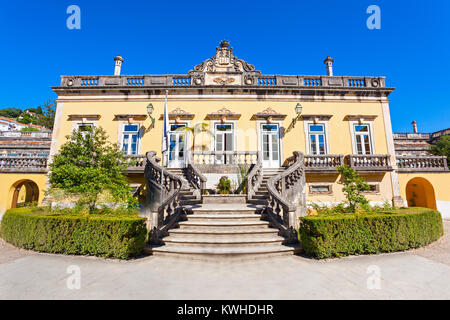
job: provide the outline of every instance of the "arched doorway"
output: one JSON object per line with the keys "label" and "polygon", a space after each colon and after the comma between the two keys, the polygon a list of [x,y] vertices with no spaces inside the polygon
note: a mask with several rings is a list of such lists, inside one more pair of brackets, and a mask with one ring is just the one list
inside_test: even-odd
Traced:
{"label": "arched doorway", "polygon": [[13,190],[13,195],[11,204],[11,208],[14,208],[26,206],[37,205],[39,197],[39,189],[36,183],[31,180],[22,180],[17,182],[12,186]]}
{"label": "arched doorway", "polygon": [[436,201],[434,189],[431,183],[427,180],[423,178],[418,177],[410,180],[406,187],[406,194],[408,205],[408,207],[424,207],[437,210]]}

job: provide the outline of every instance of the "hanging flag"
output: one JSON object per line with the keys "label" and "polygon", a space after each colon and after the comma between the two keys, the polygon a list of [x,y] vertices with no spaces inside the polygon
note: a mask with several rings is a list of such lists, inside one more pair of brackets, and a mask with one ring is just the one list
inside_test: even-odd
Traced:
{"label": "hanging flag", "polygon": [[167,108],[167,102],[168,90],[166,90],[165,102],[164,107],[164,122],[163,127],[162,146],[162,151],[163,153],[167,151],[169,148],[169,116]]}

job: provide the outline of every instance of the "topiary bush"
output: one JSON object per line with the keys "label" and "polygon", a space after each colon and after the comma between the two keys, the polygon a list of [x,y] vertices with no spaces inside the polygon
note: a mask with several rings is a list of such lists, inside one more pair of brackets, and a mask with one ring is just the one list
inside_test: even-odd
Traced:
{"label": "topiary bush", "polygon": [[350,255],[365,254],[400,251],[427,245],[443,236],[443,225],[440,213],[434,210],[423,208],[406,208],[389,211],[360,214],[347,214],[323,215],[302,217],[299,230],[299,237],[306,254],[320,259]]}
{"label": "topiary bush", "polygon": [[73,213],[69,209],[61,212],[48,212],[37,208],[25,207],[27,208],[11,209],[4,214],[0,228],[0,236],[6,241],[16,246],[41,252],[83,255],[90,255],[126,259],[140,255],[144,246],[147,235],[145,220],[136,214],[90,214],[86,215]]}

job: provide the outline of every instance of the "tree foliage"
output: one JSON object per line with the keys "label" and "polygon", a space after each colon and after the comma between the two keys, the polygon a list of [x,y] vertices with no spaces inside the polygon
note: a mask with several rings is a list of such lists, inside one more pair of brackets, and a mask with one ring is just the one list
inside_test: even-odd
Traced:
{"label": "tree foliage", "polygon": [[436,145],[432,145],[430,148],[430,152],[435,155],[446,156],[447,158],[447,163],[450,169],[450,137],[449,135],[441,137],[437,142]]}
{"label": "tree foliage", "polygon": [[15,119],[21,115],[23,111],[21,109],[15,108],[3,108],[5,109],[0,109],[0,116],[11,118]]}
{"label": "tree foliage", "polygon": [[50,171],[49,177],[51,189],[61,189],[70,193],[80,196],[79,205],[87,205],[91,212],[95,211],[96,206],[100,195],[106,192],[111,195],[114,202],[127,203],[130,205],[135,204],[135,200],[131,195],[131,188],[128,184],[124,171],[127,166],[123,154],[116,145],[109,142],[105,131],[101,128],[89,128],[84,131],[74,130],[71,136],[65,136],[69,140],[62,145],[58,153],[54,156],[53,161],[50,165]]}
{"label": "tree foliage", "polygon": [[[16,108],[10,108],[0,109],[0,116],[9,117],[7,118],[15,119],[19,122],[23,124],[32,124],[39,125],[45,127],[49,129],[53,129],[55,115],[56,109],[56,100],[48,100],[41,105],[35,108],[28,108],[23,110]],[[33,112],[35,114],[29,114],[25,111]]]}
{"label": "tree foliage", "polygon": [[34,124],[37,124],[43,126],[50,129],[53,129],[56,109],[56,100],[48,100],[42,105],[38,107],[38,111],[40,108],[41,112],[41,113],[37,112],[37,118],[38,122]]}
{"label": "tree foliage", "polygon": [[352,212],[354,212],[357,206],[360,205],[364,206],[368,204],[367,200],[362,193],[362,192],[370,190],[370,186],[366,183],[365,179],[360,176],[355,170],[347,165],[337,167],[337,171],[341,174],[342,178],[339,183],[343,185],[343,191],[347,199],[348,203],[348,209]]}

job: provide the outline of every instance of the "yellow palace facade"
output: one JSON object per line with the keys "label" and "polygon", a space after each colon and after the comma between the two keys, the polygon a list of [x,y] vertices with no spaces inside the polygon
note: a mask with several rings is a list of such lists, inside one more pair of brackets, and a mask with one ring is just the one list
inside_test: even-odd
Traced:
{"label": "yellow palace facade", "polygon": [[450,195],[445,185],[450,179],[444,158],[423,157],[411,160],[398,158],[395,154],[388,98],[395,88],[388,87],[384,77],[366,77],[334,76],[333,61],[329,56],[324,62],[327,75],[264,75],[252,65],[235,56],[228,42],[222,40],[213,57],[197,65],[185,75],[121,75],[122,57],[116,57],[114,75],[94,76],[62,76],[60,86],[52,88],[58,95],[58,101],[50,157],[55,154],[72,130],[93,126],[101,126],[126,155],[135,160],[128,171],[130,182],[137,187],[145,185],[144,169],[146,152],[153,151],[161,158],[163,115],[166,96],[170,122],[170,147],[163,160],[164,167],[173,172],[193,166],[204,177],[203,188],[213,192],[221,176],[228,176],[236,187],[239,183],[238,166],[260,164],[261,172],[278,173],[288,166],[295,152],[302,152],[305,176],[302,189],[306,202],[335,203],[345,200],[336,167],[346,163],[355,169],[370,183],[371,189],[365,196],[373,203],[392,202],[398,206],[411,205],[434,207],[450,217]]}

